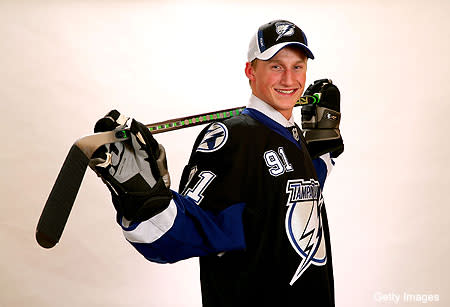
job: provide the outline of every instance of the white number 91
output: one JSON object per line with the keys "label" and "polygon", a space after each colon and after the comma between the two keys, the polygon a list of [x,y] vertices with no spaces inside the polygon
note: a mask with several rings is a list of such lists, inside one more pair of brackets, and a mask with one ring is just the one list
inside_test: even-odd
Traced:
{"label": "white number 91", "polygon": [[288,161],[285,153],[283,147],[279,147],[278,149],[278,153],[273,150],[266,151],[264,154],[264,159],[266,164],[269,168],[269,173],[273,176],[278,176],[284,174],[285,172],[289,172],[293,171],[293,167],[292,166]]}

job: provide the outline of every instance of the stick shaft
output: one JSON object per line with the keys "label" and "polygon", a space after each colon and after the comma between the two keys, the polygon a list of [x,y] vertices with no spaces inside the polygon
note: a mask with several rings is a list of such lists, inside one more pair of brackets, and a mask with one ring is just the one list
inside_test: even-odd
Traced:
{"label": "stick shaft", "polygon": [[[189,116],[168,120],[146,125],[149,129],[152,134],[156,134],[171,131],[195,126],[205,124],[215,121],[219,121],[239,115],[245,109],[245,105],[241,107],[233,108],[217,111]],[[315,103],[317,99],[313,96],[304,96],[299,99],[295,105],[295,107]]]}
{"label": "stick shaft", "polygon": [[156,134],[179,129],[186,128],[209,123],[214,121],[218,121],[233,117],[241,114],[245,107],[246,106],[241,107],[228,109],[207,113],[198,114],[196,115],[179,118],[164,121],[146,125],[149,129],[152,134]]}

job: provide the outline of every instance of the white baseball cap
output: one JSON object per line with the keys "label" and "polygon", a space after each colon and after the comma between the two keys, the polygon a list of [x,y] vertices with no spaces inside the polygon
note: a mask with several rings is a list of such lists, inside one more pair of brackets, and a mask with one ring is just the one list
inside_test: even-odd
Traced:
{"label": "white baseball cap", "polygon": [[250,42],[248,53],[248,61],[250,62],[255,59],[268,60],[274,56],[279,51],[283,48],[290,45],[297,45],[303,50],[308,58],[314,59],[314,56],[308,46],[306,36],[302,30],[294,24],[285,20],[275,20],[261,26]]}

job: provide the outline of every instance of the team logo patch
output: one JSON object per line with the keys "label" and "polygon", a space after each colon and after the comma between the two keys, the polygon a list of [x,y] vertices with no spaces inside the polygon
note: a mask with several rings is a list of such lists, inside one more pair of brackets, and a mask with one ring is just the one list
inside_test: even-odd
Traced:
{"label": "team logo patch", "polygon": [[299,141],[299,134],[297,128],[294,127],[292,130],[292,134],[295,140],[298,141]]}
{"label": "team logo patch", "polygon": [[325,241],[323,237],[321,210],[323,203],[323,199],[318,181],[312,179],[310,180],[297,179],[295,180],[289,180],[287,184],[286,191],[289,196],[287,204],[289,207],[286,214],[285,225],[287,235],[292,246],[302,259],[290,283],[292,286],[311,264],[319,266],[326,264],[326,256]]}
{"label": "team logo patch", "polygon": [[221,123],[213,123],[209,128],[198,147],[196,151],[205,152],[212,152],[217,150],[221,148],[226,142],[228,138],[228,131],[225,125]]}
{"label": "team logo patch", "polygon": [[291,36],[295,33],[294,32],[295,25],[289,22],[278,22],[275,24],[276,30],[276,34],[277,32],[278,36],[276,40],[277,41],[282,37],[287,36]]}

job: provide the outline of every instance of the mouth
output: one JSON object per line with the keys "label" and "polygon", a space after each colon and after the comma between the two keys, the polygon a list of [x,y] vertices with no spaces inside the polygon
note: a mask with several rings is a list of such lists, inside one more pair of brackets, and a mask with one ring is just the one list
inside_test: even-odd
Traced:
{"label": "mouth", "polygon": [[298,90],[296,89],[274,89],[276,92],[282,95],[288,95],[288,96],[293,94]]}

